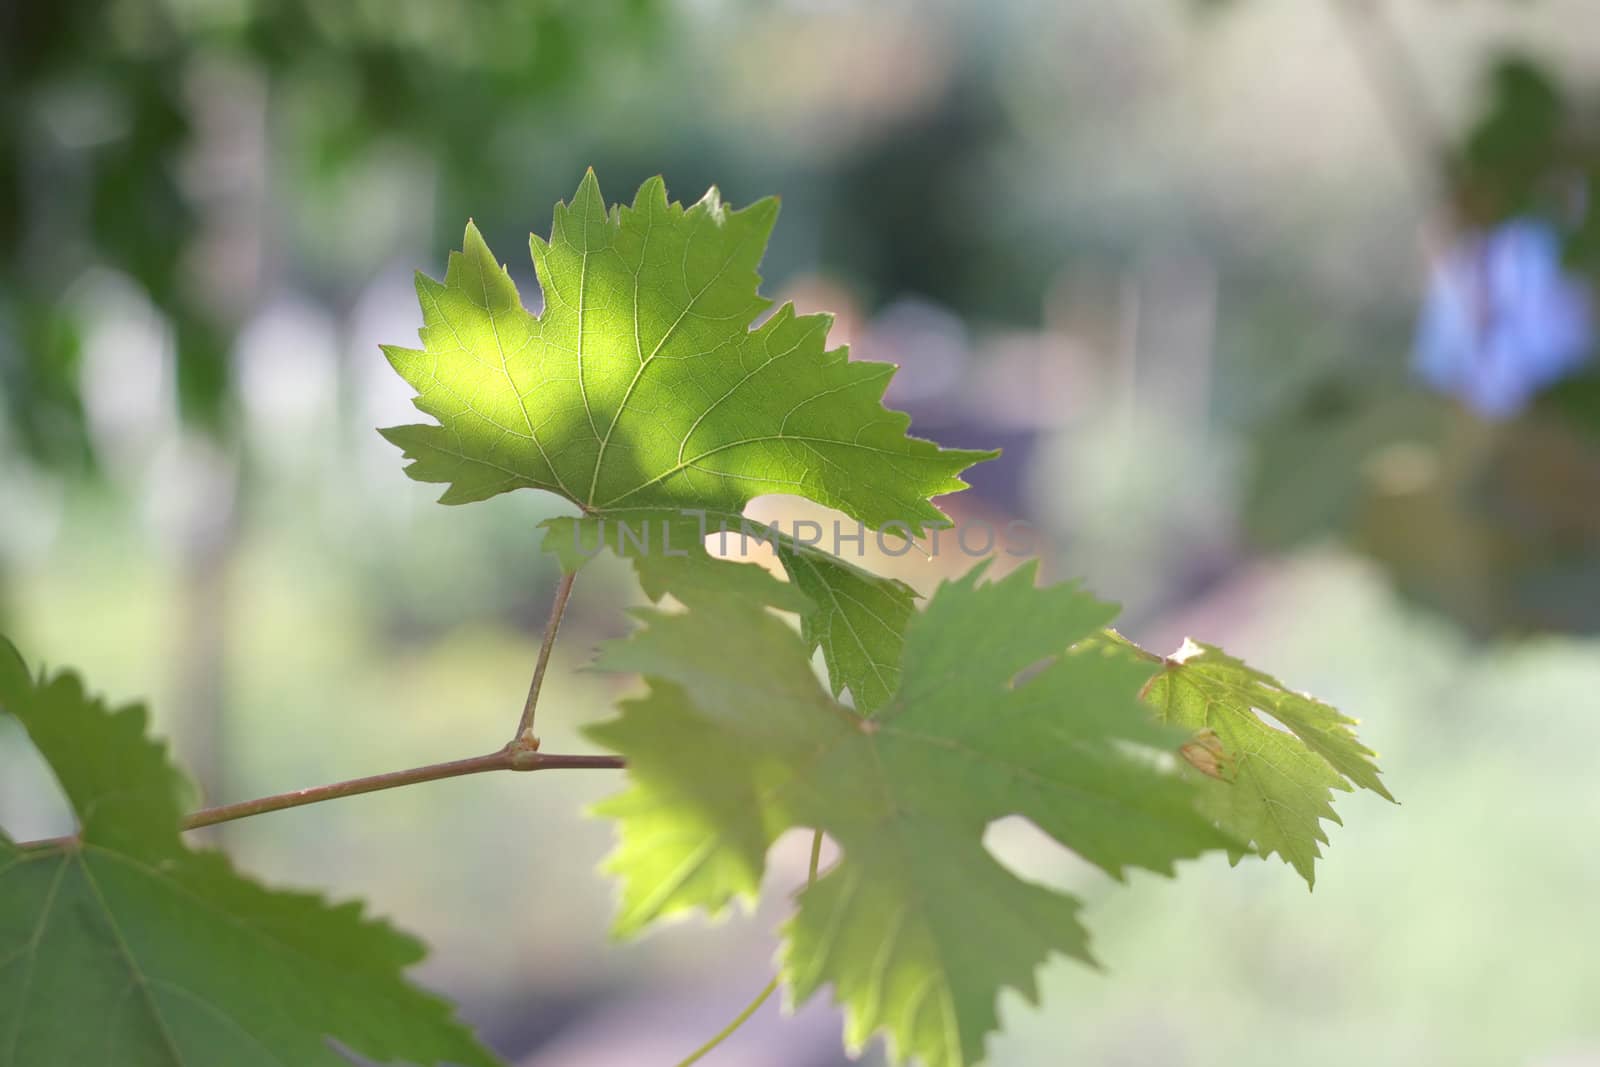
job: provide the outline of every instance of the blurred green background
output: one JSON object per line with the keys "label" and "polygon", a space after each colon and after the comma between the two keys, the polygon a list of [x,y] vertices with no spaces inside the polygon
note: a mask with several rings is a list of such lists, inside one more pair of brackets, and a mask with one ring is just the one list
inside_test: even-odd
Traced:
{"label": "blurred green background", "polygon": [[[1553,234],[1568,295],[1593,291],[1600,243],[1600,11],[1591,0],[1213,0],[914,2],[671,0],[314,3],[309,0],[76,0],[0,6],[0,625],[34,661],[77,666],[115,699],[143,698],[214,802],[494,749],[515,720],[556,576],[534,525],[561,505],[527,492],[460,509],[439,508],[372,428],[410,420],[408,392],[377,351],[420,326],[410,270],[439,274],[470,215],[537,308],[525,241],[592,164],[613,201],[656,172],[687,202],[715,183],[735,205],[777,192],[784,207],[764,270],[769,294],[837,315],[855,355],[904,365],[888,399],[947,446],[1006,448],[948,508],[960,517],[1033,522],[1048,566],[1126,604],[1125,629],[1159,648],[1202,636],[1359,716],[1403,807],[1347,797],[1313,895],[1280,863],[1191,863],[1176,884],[1142,876],[1119,888],[1020,825],[997,824],[990,843],[1017,868],[1083,894],[1107,974],[1052,964],[1041,1009],[1008,995],[995,1065],[1600,1064],[1600,785],[1600,378],[1588,348],[1493,411],[1470,388],[1535,347],[1563,305],[1496,296],[1473,306],[1460,390],[1412,371],[1446,264],[1494,274],[1493,233],[1518,220]],[[781,842],[764,908],[716,927],[686,922],[624,947],[606,941],[610,894],[594,874],[610,832],[581,811],[616,781],[578,773],[468,778],[254,819],[212,832],[262,877],[367,897],[434,947],[420,977],[452,997],[513,1064],[670,1064],[716,1030],[766,981],[784,894],[804,879],[806,841]],[[627,684],[582,670],[596,641],[625,632],[632,576],[603,566],[579,583],[540,716],[547,748],[571,751]],[[790,1020],[770,1005],[711,1063],[803,1067],[842,1063],[837,1015],[821,999]],[[24,840],[65,830],[46,775],[12,728],[0,723],[0,822]],[[955,560],[900,574],[929,589]]]}

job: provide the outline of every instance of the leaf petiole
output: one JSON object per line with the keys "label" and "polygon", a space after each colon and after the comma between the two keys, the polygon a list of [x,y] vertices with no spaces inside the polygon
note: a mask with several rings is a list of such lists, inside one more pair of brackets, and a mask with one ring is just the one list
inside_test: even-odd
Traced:
{"label": "leaf petiole", "polygon": [[[690,1067],[701,1060],[725,1041],[751,1018],[777,990],[779,979],[775,976],[751,1002],[729,1024],[674,1067]],[[819,829],[814,833],[806,889],[814,884],[817,877],[823,836]]]}
{"label": "leaf petiole", "polygon": [[550,618],[547,624],[529,690],[512,745],[537,750],[537,741],[532,732],[538,699],[559,628],[576,576],[576,571],[563,573],[555,593]]}

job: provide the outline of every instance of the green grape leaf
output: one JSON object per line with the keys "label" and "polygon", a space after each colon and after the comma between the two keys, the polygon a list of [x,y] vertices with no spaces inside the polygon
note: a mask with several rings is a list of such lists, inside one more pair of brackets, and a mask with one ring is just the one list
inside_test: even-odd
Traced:
{"label": "green grape leaf", "polygon": [[[1163,721],[1194,732],[1196,738],[1183,753],[1204,776],[1205,806],[1220,826],[1251,843],[1263,858],[1277,853],[1313,886],[1320,843],[1328,842],[1320,820],[1340,821],[1331,804],[1333,790],[1351,791],[1356,785],[1395,800],[1380,779],[1373,752],[1359,742],[1351,728],[1356,722],[1309,696],[1289,690],[1281,682],[1214,647],[1190,642],[1148,683],[1144,696]],[[1262,720],[1270,715],[1282,728]]]}
{"label": "green grape leaf", "polygon": [[1036,996],[1034,972],[1052,951],[1091,960],[1074,897],[1021,880],[988,853],[982,836],[994,820],[1018,814],[1118,879],[1134,866],[1170,875],[1177,860],[1240,845],[1198,809],[1199,791],[1171,757],[1187,735],[1156,723],[1136,697],[1152,669],[1128,650],[1092,640],[1116,610],[1068,584],[1036,589],[1031,565],[999,581],[979,584],[982,567],[940,589],[907,626],[891,697],[870,715],[840,704],[814,678],[806,640],[760,606],[730,600],[675,615],[643,610],[644,629],[602,651],[602,668],[641,673],[649,693],[623,703],[620,717],[590,729],[596,741],[627,756],[631,787],[597,809],[618,821],[620,843],[606,865],[623,883],[617,932],[630,935],[655,920],[698,907],[715,913],[758,892],[768,847],[789,827],[826,831],[842,849],[839,863],[799,897],[797,912],[785,928],[782,970],[796,1002],[831,982],[847,1013],[847,1041],[855,1047],[884,1030],[897,1056],[943,1067],[980,1061],[1002,987]]}
{"label": "green grape leaf", "polygon": [[822,648],[833,693],[837,697],[848,687],[857,710],[870,713],[885,705],[898,686],[905,631],[914,613],[917,593],[903,582],[879,576],[822,551],[798,547],[792,550],[779,549],[777,555],[792,583],[806,595],[814,606],[801,614],[802,636],[809,648]]}
{"label": "green grape leaf", "polygon": [[15,650],[0,639],[0,706],[16,716],[57,777],[80,824],[80,834],[69,841],[22,846],[0,832],[0,1067],[72,1067],[112,1063],[127,1067],[226,1064],[230,1067],[345,1067],[349,1061],[330,1040],[381,1063],[445,1063],[489,1067],[499,1062],[459,1023],[446,1003],[405,982],[401,971],[422,959],[422,946],[385,924],[363,916],[357,904],[330,905],[315,895],[266,889],[235,872],[220,852],[192,850],[180,841],[180,818],[192,792],[161,746],[148,738],[143,707],[112,710],[86,694],[77,676],[62,673],[34,685]]}
{"label": "green grape leaf", "polygon": [[[654,601],[669,593],[687,605],[706,604],[709,598],[735,597],[799,614],[807,647],[822,649],[835,697],[848,688],[857,709],[868,713],[884,704],[895,689],[905,628],[914,610],[917,593],[902,581],[875,575],[795,536],[794,532],[753,523],[737,515],[671,510],[643,510],[546,520],[545,550],[557,556],[568,571],[574,571],[603,549],[632,562],[645,593]],[[724,551],[741,551],[759,542],[771,546],[791,581],[784,583],[756,564],[723,558],[706,550],[707,535]]]}
{"label": "green grape leaf", "polygon": [[642,185],[632,206],[607,209],[591,170],[570,203],[557,205],[550,242],[532,238],[531,251],[546,303],[537,317],[524,308],[514,283],[471,223],[442,283],[419,275],[416,284],[424,315],[421,349],[384,347],[393,368],[417,390],[416,405],[438,424],[401,426],[381,431],[410,458],[410,477],[447,485],[442,502],[463,504],[522,487],[555,491],[591,514],[626,510],[689,508],[738,514],[750,499],[765,492],[803,495],[877,528],[901,524],[914,535],[949,522],[929,498],[966,487],[957,474],[996,453],[944,449],[906,434],[909,418],[882,405],[892,365],[849,361],[845,348],[826,349],[829,315],[799,315],[787,304],[752,329],[771,302],[759,295],[757,268],[776,217],[777,201],[769,198],[737,212],[724,206],[715,188],[690,209],[669,201],[659,177]]}
{"label": "green grape leaf", "polygon": [[656,602],[669,593],[688,606],[706,605],[723,598],[746,600],[799,614],[813,608],[805,594],[758,564],[718,558],[706,550],[701,517],[676,510],[638,510],[598,516],[560,517],[545,520],[544,550],[558,557],[564,569],[573,573],[603,549],[632,563],[646,596]]}

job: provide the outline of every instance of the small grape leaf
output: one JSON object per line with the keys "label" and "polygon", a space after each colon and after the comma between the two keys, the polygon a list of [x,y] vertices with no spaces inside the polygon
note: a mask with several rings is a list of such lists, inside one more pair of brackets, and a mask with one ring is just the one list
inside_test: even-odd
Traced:
{"label": "small grape leaf", "polygon": [[791,826],[823,830],[842,848],[838,865],[804,892],[784,932],[783,973],[797,1003],[830,982],[847,1011],[847,1040],[854,1048],[884,1029],[896,1055],[943,1067],[980,1061],[1002,987],[1036,997],[1034,970],[1053,951],[1091,961],[1075,898],[1019,879],[988,854],[982,836],[993,820],[1019,814],[1117,878],[1132,866],[1170,874],[1176,860],[1239,845],[1198,810],[1196,785],[1156,755],[1175,752],[1187,735],[1157,724],[1136,697],[1152,670],[1126,649],[1090,640],[1116,611],[1069,584],[1037,589],[1030,565],[1001,580],[979,585],[980,568],[940,589],[908,623],[893,697],[870,716],[839,704],[815,680],[805,640],[761,607],[733,601],[679,614],[640,611],[646,627],[602,652],[601,667],[645,675],[649,693],[621,704],[621,717],[590,729],[596,741],[627,756],[632,787],[597,810],[618,820],[620,843],[606,867],[622,880],[620,935],[690,908],[721,912],[732,900],[756,895],[770,844]]}
{"label": "small grape leaf", "polygon": [[771,303],[759,295],[757,269],[777,214],[775,198],[735,211],[724,206],[715,188],[690,209],[669,201],[660,177],[643,183],[632,206],[607,209],[591,170],[570,203],[557,205],[550,242],[532,237],[530,247],[546,306],[537,317],[524,308],[515,285],[470,223],[462,252],[452,254],[443,283],[417,275],[424,320],[421,350],[384,346],[392,366],[417,391],[416,406],[439,423],[382,430],[412,462],[406,471],[417,480],[447,484],[442,503],[466,503],[522,487],[557,492],[590,513],[646,508],[696,508],[738,514],[752,497],[766,493],[799,494],[842,511],[874,528],[901,523],[914,535],[949,522],[928,498],[964,488],[959,472],[998,453],[944,449],[906,434],[909,418],[880,402],[894,366],[848,360],[845,348],[826,349],[828,315],[798,315],[788,303],[754,329],[750,328]]}
{"label": "small grape leaf", "polygon": [[[905,627],[914,610],[917,593],[902,581],[875,575],[782,529],[756,524],[735,515],[673,510],[637,511],[546,520],[545,550],[556,555],[570,572],[603,549],[632,561],[645,593],[654,601],[669,593],[688,605],[731,595],[799,614],[806,646],[822,650],[835,697],[848,688],[857,709],[869,713],[887,701],[896,686]],[[769,544],[791,580],[784,584],[760,566],[712,555],[705,546],[708,535],[722,551],[743,550],[755,543]]]}
{"label": "small grape leaf", "polygon": [[81,825],[72,841],[21,847],[0,831],[0,1067],[74,1067],[113,1063],[125,1067],[225,1064],[231,1067],[343,1067],[351,1062],[330,1044],[330,1038],[377,1062],[444,1063],[491,1067],[499,1062],[457,1021],[448,1005],[404,981],[400,972],[422,959],[422,946],[383,923],[363,916],[358,904],[329,905],[316,895],[269,890],[237,874],[220,852],[189,850],[180,839],[180,815],[192,792],[159,743],[149,740],[142,706],[110,711],[70,673],[32,683],[16,650],[0,639],[0,706],[16,716],[56,775]]}
{"label": "small grape leaf", "polygon": [[[1182,652],[1166,661],[1143,694],[1164,722],[1196,732],[1182,754],[1207,777],[1205,808],[1222,828],[1251,843],[1263,858],[1277,853],[1313,886],[1320,843],[1328,843],[1320,820],[1340,821],[1333,808],[1331,790],[1351,791],[1356,784],[1393,802],[1394,798],[1382,782],[1372,751],[1361,744],[1351,729],[1356,721],[1309,696],[1289,690],[1280,681],[1211,646],[1187,641]],[[1262,720],[1257,710],[1282,723],[1282,730]]]}
{"label": "small grape leaf", "polygon": [[814,607],[801,614],[802,636],[808,647],[822,649],[833,694],[837,697],[848,687],[857,710],[869,713],[885,705],[898,687],[905,630],[913,615],[918,594],[903,582],[874,574],[820,550],[801,548],[776,553],[792,583],[807,595]]}
{"label": "small grape leaf", "polygon": [[700,515],[674,510],[636,510],[603,515],[565,516],[545,520],[543,550],[557,557],[566,572],[574,572],[603,550],[631,562],[644,592],[654,602],[669,593],[688,606],[708,605],[723,598],[741,599],[795,613],[810,611],[813,605],[801,591],[758,564],[714,557],[706,549]]}

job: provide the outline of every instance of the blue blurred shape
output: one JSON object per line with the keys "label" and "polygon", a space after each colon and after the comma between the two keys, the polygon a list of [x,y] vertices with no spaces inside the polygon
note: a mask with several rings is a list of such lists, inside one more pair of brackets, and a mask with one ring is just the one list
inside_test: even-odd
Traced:
{"label": "blue blurred shape", "polygon": [[1575,373],[1590,357],[1596,341],[1593,297],[1587,284],[1563,271],[1560,236],[1553,225],[1519,218],[1484,234],[1469,235],[1435,265],[1419,322],[1412,368],[1431,388],[1458,397],[1467,407],[1486,418],[1502,419],[1517,415],[1540,390]]}

